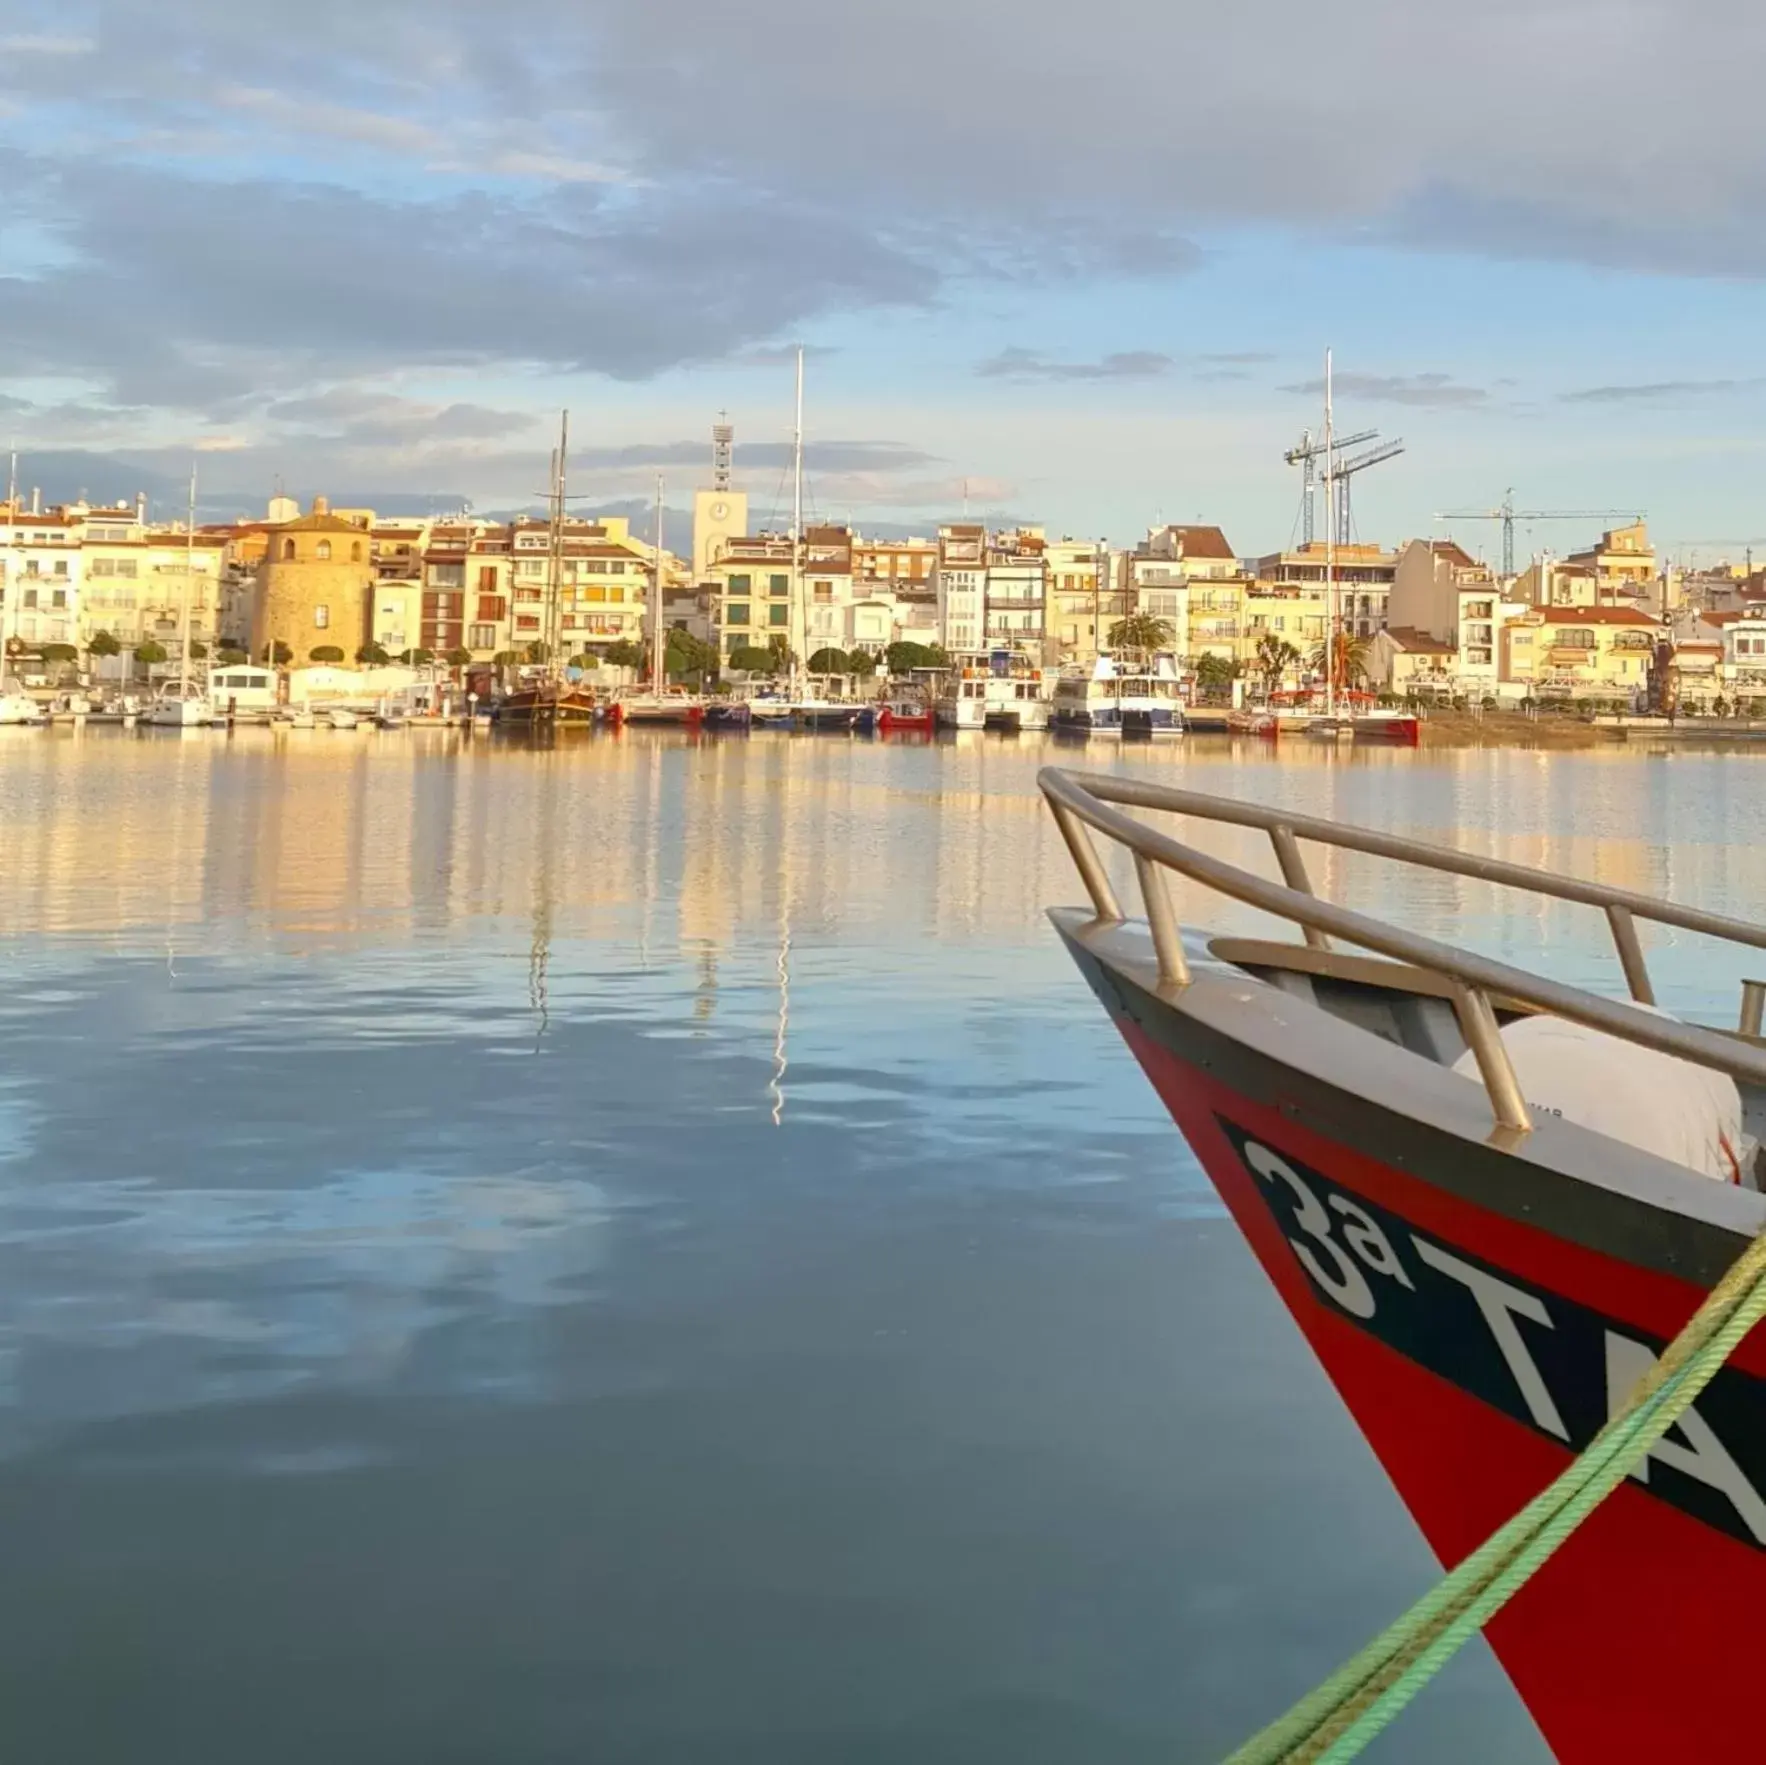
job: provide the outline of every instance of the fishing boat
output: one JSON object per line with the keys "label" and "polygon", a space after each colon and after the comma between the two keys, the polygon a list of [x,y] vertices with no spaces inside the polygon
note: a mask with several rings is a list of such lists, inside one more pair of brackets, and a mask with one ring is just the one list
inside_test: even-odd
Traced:
{"label": "fishing boat", "polygon": [[1184,729],[1180,682],[1170,663],[1163,660],[1150,672],[1141,669],[1125,670],[1111,657],[1102,656],[1089,671],[1080,669],[1063,674],[1056,684],[1050,725],[1057,734],[1081,737],[1164,739],[1182,736]]}
{"label": "fishing boat", "polygon": [[[1089,904],[1052,912],[1055,927],[1201,1163],[1441,1562],[1457,1565],[1555,1481],[1613,1414],[1631,1410],[1641,1378],[1766,1224],[1756,1139],[1766,1128],[1766,982],[1740,979],[1766,950],[1766,927],[1490,857],[1218,796],[1050,769],[1038,781],[1078,866]],[[1487,1626],[1491,1645],[1563,1765],[1659,1765],[1762,1757],[1758,1617],[1766,1596],[1766,1332],[1754,1331],[1607,1498]],[[1320,899],[1309,885],[1307,848],[1352,853],[1602,914],[1614,947],[1615,996],[1578,988]],[[1729,1029],[1703,1027],[1654,1009],[1659,976],[1680,937],[1647,960],[1638,923],[1726,942],[1741,995]],[[1214,897],[1264,911],[1300,930],[1294,942],[1180,928],[1166,878],[1176,875],[1198,922]],[[1203,850],[1196,823],[1268,837],[1282,884]],[[1145,919],[1126,918],[1094,835],[1132,852]]]}
{"label": "fishing boat", "polygon": [[1413,712],[1376,708],[1355,713],[1350,721],[1352,739],[1357,742],[1378,742],[1409,746],[1420,746],[1421,721]]}
{"label": "fishing boat", "polygon": [[883,697],[871,709],[871,726],[879,735],[903,733],[931,733],[935,726],[935,708],[923,692],[909,689]]}

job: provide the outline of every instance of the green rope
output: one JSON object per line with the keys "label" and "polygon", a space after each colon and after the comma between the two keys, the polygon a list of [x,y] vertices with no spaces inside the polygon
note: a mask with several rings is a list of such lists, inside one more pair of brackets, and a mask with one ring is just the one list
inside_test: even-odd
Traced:
{"label": "green rope", "polygon": [[1664,1437],[1766,1313],[1766,1232],[1762,1232],[1712,1291],[1680,1334],[1588,1448],[1546,1489],[1391,1626],[1291,1710],[1232,1754],[1226,1765],[1346,1765],[1389,1725],[1471,1637],[1478,1634]]}

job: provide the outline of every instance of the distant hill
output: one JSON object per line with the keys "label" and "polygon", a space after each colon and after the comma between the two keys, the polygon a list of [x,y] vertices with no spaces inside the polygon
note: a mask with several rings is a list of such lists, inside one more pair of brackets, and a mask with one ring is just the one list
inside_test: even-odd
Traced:
{"label": "distant hill", "polygon": [[[187,503],[187,482],[175,481],[163,473],[115,457],[81,450],[33,451],[19,459],[18,480],[21,499],[28,501],[35,492],[46,505],[86,501],[97,504],[132,503],[141,493],[148,496],[155,514],[166,514],[174,502],[181,509]],[[0,459],[0,473],[7,463]],[[0,482],[0,497],[6,486]]]}

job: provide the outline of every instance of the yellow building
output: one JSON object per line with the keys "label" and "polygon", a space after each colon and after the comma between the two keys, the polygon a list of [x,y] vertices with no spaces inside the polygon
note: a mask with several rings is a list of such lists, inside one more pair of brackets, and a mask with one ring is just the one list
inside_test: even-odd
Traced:
{"label": "yellow building", "polygon": [[1647,594],[1656,582],[1658,574],[1657,561],[1645,522],[1641,519],[1628,526],[1604,532],[1597,544],[1585,550],[1571,553],[1567,561],[1572,566],[1578,566],[1592,573],[1599,600],[1609,601],[1623,595]]}
{"label": "yellow building", "polygon": [[1259,666],[1258,651],[1266,637],[1290,644],[1299,654],[1298,669],[1310,669],[1314,653],[1324,644],[1330,615],[1322,589],[1297,587],[1273,588],[1254,584],[1244,591],[1235,657],[1245,669],[1254,670]]}
{"label": "yellow building", "polygon": [[1537,607],[1503,625],[1501,679],[1530,686],[1535,695],[1543,697],[1624,697],[1646,689],[1656,644],[1665,630],[1660,621],[1628,607]]}
{"label": "yellow building", "polygon": [[296,666],[315,659],[315,651],[336,649],[346,661],[353,660],[357,649],[369,640],[374,576],[369,527],[332,514],[325,498],[315,497],[309,514],[269,529],[265,559],[259,567],[251,650],[257,655],[265,654],[271,645],[283,645]]}

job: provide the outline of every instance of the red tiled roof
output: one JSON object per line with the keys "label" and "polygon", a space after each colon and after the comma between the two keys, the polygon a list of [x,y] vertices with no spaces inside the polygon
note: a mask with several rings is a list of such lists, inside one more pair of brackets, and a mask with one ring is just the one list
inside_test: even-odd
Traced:
{"label": "red tiled roof", "polygon": [[1656,618],[1631,609],[1613,606],[1581,607],[1548,606],[1536,610],[1544,623],[1555,625],[1613,625],[1654,627],[1661,623]]}
{"label": "red tiled roof", "polygon": [[1405,653],[1424,655],[1451,655],[1456,653],[1452,645],[1421,632],[1415,628],[1401,627],[1390,627],[1387,634]]}

